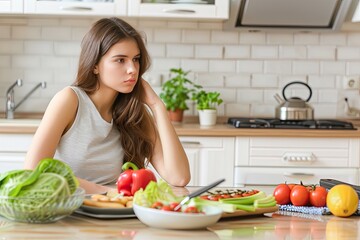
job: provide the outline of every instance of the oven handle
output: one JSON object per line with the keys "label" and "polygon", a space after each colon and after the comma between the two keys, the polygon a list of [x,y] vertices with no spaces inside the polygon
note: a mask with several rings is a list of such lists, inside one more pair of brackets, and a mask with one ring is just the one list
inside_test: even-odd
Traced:
{"label": "oven handle", "polygon": [[288,172],[286,172],[282,175],[290,177],[291,176],[314,176],[314,174],[312,173],[294,172],[290,173]]}

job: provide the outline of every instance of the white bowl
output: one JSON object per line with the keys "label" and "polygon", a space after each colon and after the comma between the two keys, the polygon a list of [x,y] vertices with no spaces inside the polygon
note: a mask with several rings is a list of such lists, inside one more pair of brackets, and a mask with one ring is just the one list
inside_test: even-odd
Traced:
{"label": "white bowl", "polygon": [[211,206],[207,206],[203,208],[204,214],[198,213],[187,213],[166,211],[157,209],[144,207],[134,204],[133,207],[135,213],[138,219],[143,223],[151,227],[167,229],[198,229],[205,228],[216,223],[221,217],[222,213],[222,209],[215,207]]}

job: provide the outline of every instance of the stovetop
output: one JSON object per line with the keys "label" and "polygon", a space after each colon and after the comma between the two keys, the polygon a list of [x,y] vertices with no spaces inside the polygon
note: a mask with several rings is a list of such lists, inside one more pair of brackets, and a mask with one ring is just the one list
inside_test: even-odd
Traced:
{"label": "stovetop", "polygon": [[342,121],[329,119],[309,120],[283,120],[272,118],[248,118],[236,117],[232,117],[228,119],[228,123],[238,128],[267,128],[290,129],[325,129],[352,130],[356,130],[356,129],[351,122]]}

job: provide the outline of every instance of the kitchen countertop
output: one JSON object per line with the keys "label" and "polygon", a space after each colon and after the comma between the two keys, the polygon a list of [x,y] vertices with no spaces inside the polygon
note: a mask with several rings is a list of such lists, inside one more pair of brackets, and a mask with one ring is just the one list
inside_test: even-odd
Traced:
{"label": "kitchen countertop", "polygon": [[[347,218],[342,218],[331,215],[315,215],[280,211],[273,213],[267,213],[262,215],[227,218],[220,219],[217,223],[205,229],[195,230],[170,230],[151,228],[141,223],[137,218],[117,219],[103,219],[93,218],[77,214],[74,214],[54,223],[42,224],[31,224],[15,222],[0,217],[0,233],[1,239],[114,239],[139,239],[154,240],[169,239],[204,239],[208,240],[215,239],[319,239],[358,239],[360,236],[360,216],[354,216]],[[179,188],[175,192],[178,196],[181,192],[185,195],[193,189]]]}
{"label": "kitchen countertop", "polygon": [[[214,126],[201,126],[195,121],[196,117],[190,117],[182,123],[173,123],[176,131],[179,136],[213,136],[224,137],[247,136],[251,136],[282,137],[307,137],[350,138],[356,138],[360,137],[360,120],[346,120],[348,121],[352,121],[357,130],[349,130],[305,129],[256,129],[236,128],[226,123],[226,117],[219,118],[218,123]],[[33,114],[31,118],[20,118],[13,120],[0,119],[0,133],[29,134],[34,134],[40,121],[40,115],[35,115]]]}

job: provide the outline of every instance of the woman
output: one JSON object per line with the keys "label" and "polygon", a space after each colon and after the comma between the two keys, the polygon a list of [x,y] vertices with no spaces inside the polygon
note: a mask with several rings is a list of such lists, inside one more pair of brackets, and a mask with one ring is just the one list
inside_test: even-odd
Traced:
{"label": "woman", "polygon": [[69,164],[78,178],[81,186],[88,193],[98,193],[108,191],[112,188],[104,185],[114,184],[121,172],[122,163],[129,161],[133,162],[139,167],[144,167],[150,162],[161,177],[170,184],[174,186],[184,186],[189,182],[190,178],[188,159],[172,125],[168,118],[166,109],[162,101],[146,81],[142,79],[143,73],[149,68],[150,60],[142,38],[136,30],[121,19],[115,18],[104,18],[96,22],[85,36],[82,42],[77,76],[74,84],[58,92],[50,102],[45,112],[26,157],[25,168],[34,169],[41,159],[49,157],[61,160]]}

